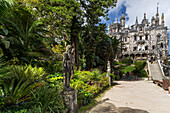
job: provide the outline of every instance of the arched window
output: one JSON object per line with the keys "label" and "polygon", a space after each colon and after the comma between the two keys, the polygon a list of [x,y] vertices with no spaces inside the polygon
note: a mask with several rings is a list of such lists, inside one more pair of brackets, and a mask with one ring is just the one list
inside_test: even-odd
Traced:
{"label": "arched window", "polygon": [[163,48],[163,43],[161,43],[161,48]]}
{"label": "arched window", "polygon": [[125,42],[127,42],[127,37],[125,37]]}
{"label": "arched window", "polygon": [[148,40],[148,35],[145,35],[145,40]]}
{"label": "arched window", "polygon": [[134,38],[135,42],[137,40],[137,36],[135,34]]}
{"label": "arched window", "polygon": [[155,46],[152,46],[153,51],[155,48]]}
{"label": "arched window", "polygon": [[157,41],[161,41],[160,40],[161,37],[159,33],[157,36]]}
{"label": "arched window", "polygon": [[142,40],[142,36],[140,36],[140,40]]}
{"label": "arched window", "polygon": [[139,30],[142,31],[142,27],[140,27]]}

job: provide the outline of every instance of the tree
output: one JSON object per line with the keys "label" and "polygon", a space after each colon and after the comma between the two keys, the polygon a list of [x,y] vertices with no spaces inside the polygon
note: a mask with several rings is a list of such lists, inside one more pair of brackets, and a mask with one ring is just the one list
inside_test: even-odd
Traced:
{"label": "tree", "polygon": [[[86,55],[85,56],[85,57],[87,65],[87,69],[94,68],[92,67],[96,65],[96,61],[98,58],[98,56],[96,56],[96,52],[98,43],[99,43],[102,38],[106,37],[105,32],[104,32],[106,28],[106,24],[99,23],[101,22],[101,18],[108,20],[109,18],[107,17],[108,13],[110,7],[114,7],[116,2],[116,0],[81,0],[77,0],[80,4],[80,8],[82,12],[81,13],[83,14],[78,14],[80,15],[76,16],[77,18],[74,18],[78,21],[77,22],[81,23],[78,18],[79,16],[84,19],[83,24],[81,28],[82,29],[77,29],[73,30],[78,32],[76,33],[81,35],[78,36],[85,39],[81,39],[81,42],[84,44],[83,53],[81,52],[82,55]],[[75,45],[77,45],[76,41],[79,39],[76,36],[71,40],[75,41],[74,44]],[[77,52],[76,54],[78,54]],[[81,55],[80,57],[82,57]]]}
{"label": "tree", "polygon": [[21,64],[21,62],[29,63],[32,59],[37,57],[42,56],[43,53],[46,52],[45,54],[50,53],[47,49],[47,44],[45,43],[47,40],[47,38],[45,36],[47,35],[47,31],[44,29],[43,24],[41,21],[37,21],[35,17],[30,13],[22,7],[18,7],[16,6],[14,7],[4,15],[0,17],[0,27],[1,25],[0,34],[1,35],[0,42],[0,46],[3,52],[3,59],[7,61],[8,61],[15,58],[17,58]]}

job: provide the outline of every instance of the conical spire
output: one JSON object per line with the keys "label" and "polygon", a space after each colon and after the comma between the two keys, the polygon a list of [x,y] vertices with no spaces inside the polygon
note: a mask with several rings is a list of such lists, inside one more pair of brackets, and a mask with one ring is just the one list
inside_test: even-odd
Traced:
{"label": "conical spire", "polygon": [[136,15],[136,24],[138,24],[138,17]]}
{"label": "conical spire", "polygon": [[122,15],[120,19],[120,20],[123,19],[125,19],[125,15],[122,11]]}
{"label": "conical spire", "polygon": [[158,10],[159,8],[158,7],[159,3],[157,3],[157,9],[156,18],[156,22],[155,20],[157,26],[158,24],[159,26],[159,14]]}
{"label": "conical spire", "polygon": [[146,13],[144,13],[144,19],[146,19]]}
{"label": "conical spire", "polygon": [[116,23],[118,23],[118,17],[116,20]]}
{"label": "conical spire", "polygon": [[161,24],[164,25],[164,13],[162,13],[162,20]]}
{"label": "conical spire", "polygon": [[156,16],[159,16],[159,10],[158,12],[159,8],[158,6],[159,4],[158,2],[157,4],[157,11]]}

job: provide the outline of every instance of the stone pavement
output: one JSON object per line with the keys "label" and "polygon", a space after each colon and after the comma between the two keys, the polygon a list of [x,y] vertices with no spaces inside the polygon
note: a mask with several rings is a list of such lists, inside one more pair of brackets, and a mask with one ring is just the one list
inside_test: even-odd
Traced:
{"label": "stone pavement", "polygon": [[163,89],[156,85],[151,82],[145,81],[118,81],[118,84],[120,84],[113,87],[105,93],[102,99],[103,101],[99,103],[88,112],[92,113],[170,113],[170,98],[167,94],[167,91],[163,90]]}

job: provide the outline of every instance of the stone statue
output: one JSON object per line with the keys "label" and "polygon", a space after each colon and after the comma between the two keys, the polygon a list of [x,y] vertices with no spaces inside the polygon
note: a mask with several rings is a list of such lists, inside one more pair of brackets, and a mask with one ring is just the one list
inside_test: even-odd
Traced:
{"label": "stone statue", "polygon": [[110,61],[108,61],[107,66],[107,72],[106,77],[110,78],[109,79],[109,86],[111,86],[111,80],[110,76],[111,70]]}
{"label": "stone statue", "polygon": [[63,53],[63,80],[64,90],[72,90],[74,89],[70,87],[70,80],[73,75],[74,71],[73,68],[73,63],[72,52],[72,48],[69,44],[66,48],[66,52]]}

